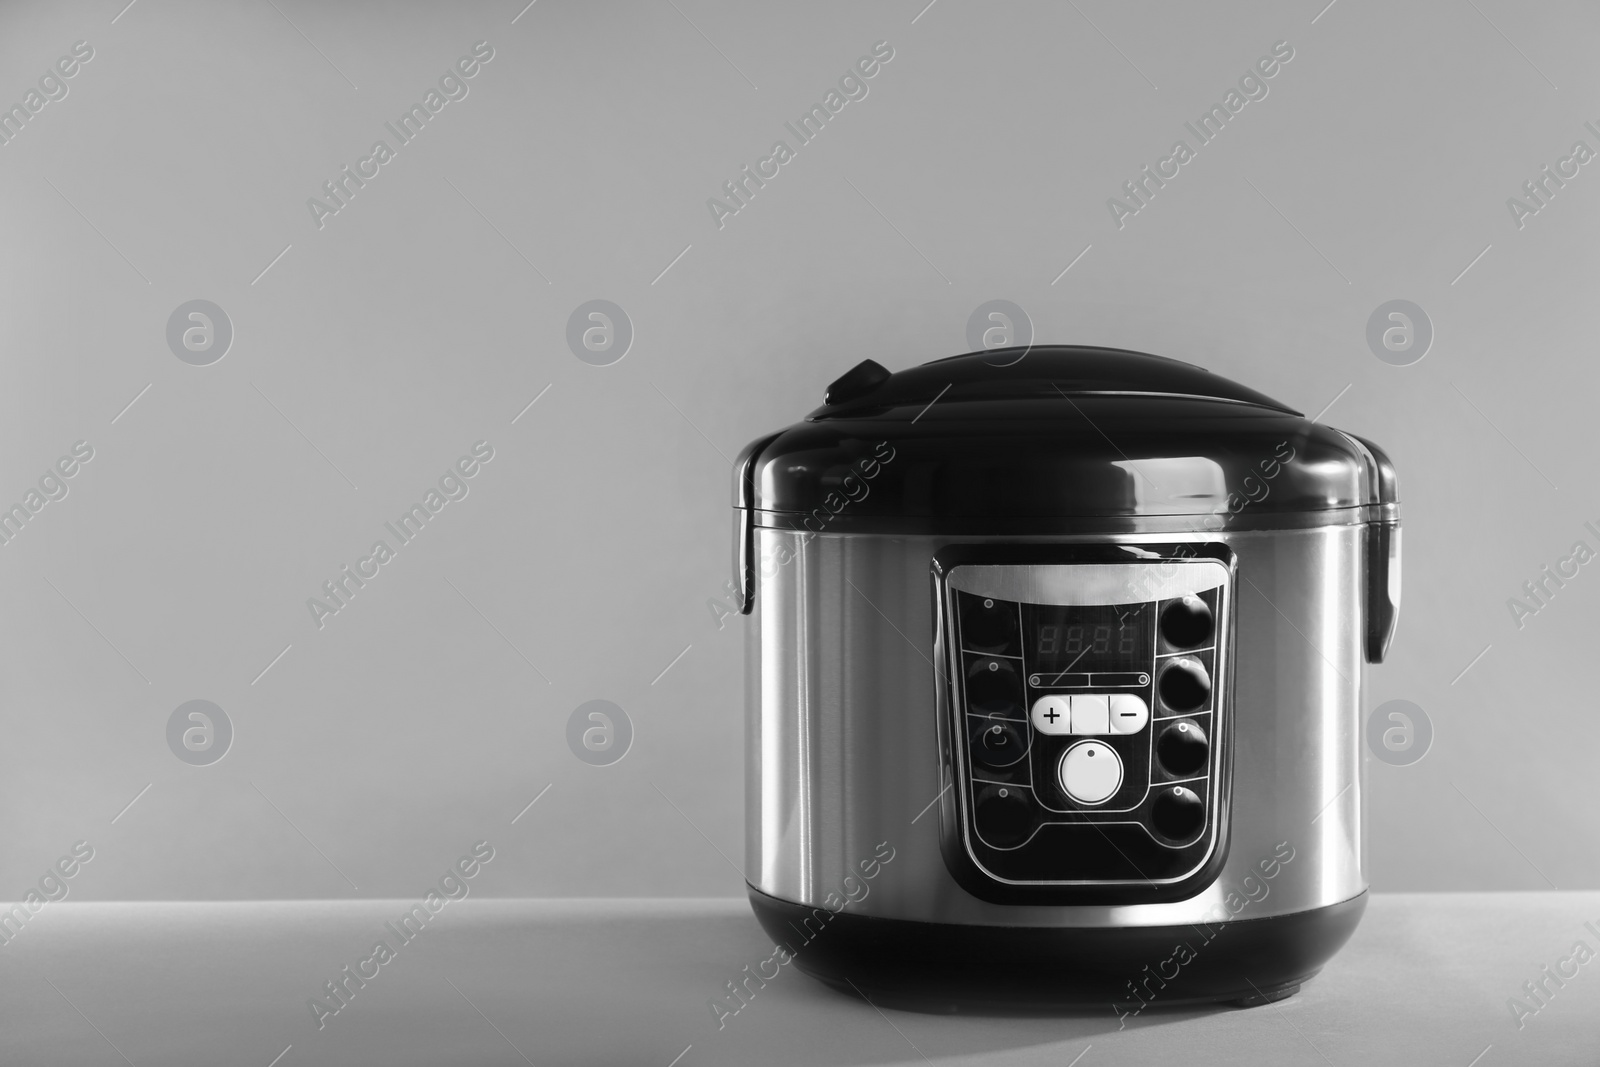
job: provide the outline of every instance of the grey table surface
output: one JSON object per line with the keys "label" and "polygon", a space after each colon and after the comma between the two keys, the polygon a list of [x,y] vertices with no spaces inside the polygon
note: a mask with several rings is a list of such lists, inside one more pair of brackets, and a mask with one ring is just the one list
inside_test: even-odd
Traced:
{"label": "grey table surface", "polygon": [[[877,1009],[786,968],[720,1029],[709,1004],[742,969],[769,956],[772,948],[742,900],[462,900],[445,906],[321,1027],[308,1003],[345,967],[368,957],[412,901],[177,903],[48,903],[0,951],[0,1063],[68,1065],[538,1064],[677,1064],[1079,1064],[1434,1064],[1600,1064],[1600,965],[1563,964],[1579,940],[1600,951],[1600,893],[1377,894],[1351,944],[1298,995],[1280,1004],[1250,1009],[1148,1011],[1121,1028],[1111,1012],[1025,1018],[926,1015]],[[1578,971],[1538,1005],[1521,990],[1545,965]],[[1538,1010],[1517,1024],[1507,1004],[1516,995]]]}

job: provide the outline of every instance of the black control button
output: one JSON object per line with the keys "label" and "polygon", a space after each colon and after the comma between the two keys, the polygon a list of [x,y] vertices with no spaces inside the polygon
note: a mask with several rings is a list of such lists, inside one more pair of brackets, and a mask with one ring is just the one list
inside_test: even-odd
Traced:
{"label": "black control button", "polygon": [[1185,777],[1201,773],[1206,766],[1209,754],[1209,742],[1204,732],[1195,721],[1184,719],[1166,726],[1161,732],[1156,742],[1156,754],[1163,768],[1174,776]]}
{"label": "black control button", "polygon": [[1013,787],[990,787],[979,794],[975,806],[975,819],[979,837],[993,846],[1005,848],[1020,844],[1028,838],[1032,831],[1034,818],[1033,807],[1024,791]]}
{"label": "black control button", "polygon": [[1018,627],[1017,603],[1013,602],[962,594],[961,635],[963,647],[969,650],[987,652],[1006,652],[1014,646]]}
{"label": "black control button", "polygon": [[1008,767],[1018,762],[1026,755],[1028,743],[1027,735],[1023,724],[1010,720],[986,719],[978,722],[973,731],[971,750],[975,761],[986,767],[997,770]]}
{"label": "black control button", "polygon": [[1188,594],[1180,599],[1169,602],[1162,611],[1159,624],[1162,637],[1175,649],[1199,647],[1207,643],[1213,634],[1214,622],[1212,610],[1206,602],[1196,595]]}
{"label": "black control button", "polygon": [[1202,707],[1208,699],[1211,691],[1211,682],[1204,666],[1197,660],[1186,656],[1170,661],[1162,671],[1158,683],[1158,689],[1162,703],[1171,710],[1178,712],[1194,711]]}
{"label": "black control button", "polygon": [[1151,822],[1157,832],[1170,839],[1181,842],[1192,838],[1203,825],[1205,818],[1204,803],[1194,791],[1180,786],[1173,786],[1165,789],[1158,795],[1151,809]]}
{"label": "black control button", "polygon": [[966,680],[967,709],[971,714],[1022,719],[1026,718],[1022,680],[1011,665],[996,659],[977,659],[969,669]]}

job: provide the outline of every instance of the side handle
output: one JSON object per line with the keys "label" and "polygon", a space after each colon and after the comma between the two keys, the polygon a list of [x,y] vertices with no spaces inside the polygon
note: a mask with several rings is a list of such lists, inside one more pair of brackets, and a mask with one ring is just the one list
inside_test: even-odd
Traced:
{"label": "side handle", "polygon": [[1398,485],[1395,468],[1384,450],[1369,440],[1349,435],[1367,450],[1371,459],[1369,470],[1369,503],[1374,515],[1366,526],[1364,600],[1365,618],[1364,651],[1367,662],[1377,664],[1384,660],[1397,626],[1401,594],[1401,534],[1399,518]]}
{"label": "side handle", "polygon": [[1367,662],[1377,664],[1384,660],[1397,626],[1401,589],[1401,532],[1398,520],[1381,520],[1368,523],[1366,532],[1365,613],[1366,617],[1365,656]]}
{"label": "side handle", "polygon": [[754,538],[754,514],[752,509],[737,507],[734,511],[735,520],[734,543],[734,576],[733,589],[740,614],[747,615],[752,612],[755,592]]}
{"label": "side handle", "polygon": [[781,431],[755,440],[742,449],[734,464],[734,527],[732,591],[736,598],[740,614],[751,614],[756,591],[755,531],[755,513],[758,507],[757,490],[754,481],[756,464],[763,450],[781,435]]}

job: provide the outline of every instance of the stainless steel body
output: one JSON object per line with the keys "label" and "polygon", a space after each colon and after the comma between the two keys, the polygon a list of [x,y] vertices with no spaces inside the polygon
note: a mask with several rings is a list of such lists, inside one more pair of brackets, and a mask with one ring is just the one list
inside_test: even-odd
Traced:
{"label": "stainless steel body", "polygon": [[[755,889],[780,900],[819,907],[847,896],[860,864],[887,841],[895,859],[850,910],[857,915],[953,924],[1058,927],[1160,926],[1283,915],[1345,902],[1365,891],[1359,716],[1363,670],[1363,590],[1366,514],[1354,509],[1320,514],[1327,526],[1184,535],[1150,523],[1151,532],[1059,537],[941,537],[867,533],[817,533],[755,526],[751,563],[760,570],[747,644],[747,878]],[[929,567],[935,553],[951,544],[1173,543],[1223,542],[1235,553],[1231,820],[1220,877],[1190,898],[1162,903],[1090,905],[999,904],[979,900],[956,883],[940,851],[940,824],[956,816],[950,783],[941,780],[942,680]]]}

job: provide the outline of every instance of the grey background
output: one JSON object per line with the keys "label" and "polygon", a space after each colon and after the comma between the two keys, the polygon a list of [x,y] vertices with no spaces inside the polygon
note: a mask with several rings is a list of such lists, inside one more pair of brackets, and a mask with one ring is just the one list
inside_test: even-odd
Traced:
{"label": "grey background", "polygon": [[[729,895],[741,892],[741,625],[718,629],[707,606],[728,576],[729,460],[747,440],[809,411],[827,381],[868,355],[895,369],[961,351],[970,311],[996,297],[1025,308],[1040,340],[1121,346],[1188,359],[1315,414],[1387,446],[1402,474],[1406,597],[1391,661],[1372,672],[1367,707],[1402,697],[1428,710],[1434,749],[1408,768],[1369,761],[1372,882],[1384,890],[1600,887],[1600,856],[1583,787],[1592,775],[1593,658],[1600,579],[1589,566],[1519,632],[1505,603],[1596,520],[1592,301],[1599,178],[1587,167],[1519,232],[1504,203],[1600,118],[1596,11],[1574,2],[1525,8],[1502,1],[1185,5],[896,3],[750,6],[683,0],[628,4],[340,5],[109,0],[0,10],[0,102],[11,103],[80,38],[96,56],[0,155],[6,239],[0,246],[0,497],[9,505],[80,438],[96,456],[0,555],[0,698],[7,734],[0,748],[0,894],[15,899],[79,838],[98,850],[71,885],[74,900],[414,897],[477,838],[500,849],[476,893],[509,896]],[[869,87],[719,232],[704,204],[881,39],[896,51]],[[1104,204],[1281,39],[1296,55],[1232,124],[1120,231]],[[304,604],[477,441],[496,458],[320,632]],[[482,39],[495,58],[345,209],[317,230],[304,203]],[[591,698],[616,701],[633,720],[633,751],[610,767],[587,766],[566,747],[567,716]],[[1436,340],[1420,364],[1393,368],[1366,349],[1367,315],[1395,297],[1428,310]],[[199,297],[221,305],[235,328],[231,352],[208,368],[179,362],[164,340],[172,309]],[[172,709],[193,698],[215,701],[232,719],[233,749],[210,767],[180,763],[164,740]],[[595,368],[566,349],[568,314],[596,297],[624,306],[636,332],[625,360]]]}

